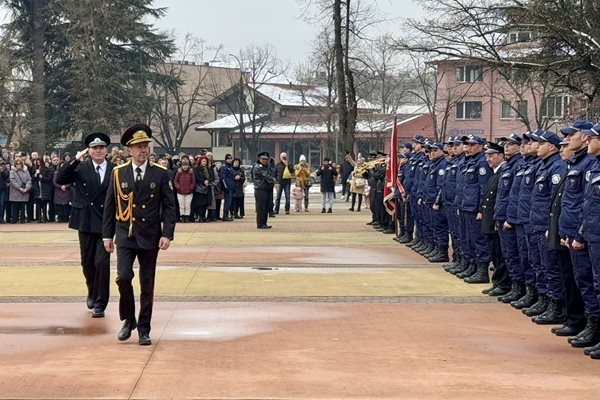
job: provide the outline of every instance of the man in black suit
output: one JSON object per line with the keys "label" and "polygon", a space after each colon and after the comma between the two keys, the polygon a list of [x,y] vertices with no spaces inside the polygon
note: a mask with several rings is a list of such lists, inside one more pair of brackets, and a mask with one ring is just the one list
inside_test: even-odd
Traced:
{"label": "man in black suit", "polygon": [[[151,128],[144,124],[136,124],[125,131],[121,138],[121,144],[127,146],[130,157],[130,161],[114,169],[104,205],[103,237],[105,250],[112,254],[116,243],[117,251],[117,276],[116,280],[120,294],[119,312],[121,321],[125,321],[118,335],[118,340],[123,341],[129,339],[132,330],[138,329],[139,345],[150,345],[151,320],[153,304],[156,263],[159,250],[167,250],[174,235],[176,216],[176,205],[172,184],[167,170],[164,166],[148,161],[149,150],[152,134]],[[139,265],[140,297],[140,308],[139,317],[136,322],[134,295],[132,281],[134,276],[133,263],[137,257]]]}
{"label": "man in black suit", "polygon": [[[59,171],[56,180],[57,184],[62,185],[73,184],[75,191],[75,195],[72,201],[72,208],[69,227],[79,231],[79,238],[81,257],[81,262],[88,291],[86,305],[92,310],[92,318],[102,318],[109,300],[110,256],[104,249],[102,233],[102,222],[105,198],[110,178],[114,165],[106,160],[107,147],[110,143],[109,135],[99,132],[88,135],[84,140],[86,148],[78,152],[72,160],[64,165]],[[87,160],[83,161],[85,154],[90,156]]]}

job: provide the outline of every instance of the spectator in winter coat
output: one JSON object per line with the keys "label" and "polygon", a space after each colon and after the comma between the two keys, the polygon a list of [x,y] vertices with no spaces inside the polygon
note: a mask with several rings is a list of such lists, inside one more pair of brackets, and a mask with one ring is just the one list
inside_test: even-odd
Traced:
{"label": "spectator in winter coat", "polygon": [[174,180],[174,185],[178,201],[181,221],[185,223],[190,221],[192,199],[196,181],[194,171],[192,170],[188,156],[182,156],[181,161],[181,166],[176,172]]}
{"label": "spectator in winter coat", "polygon": [[321,176],[320,183],[320,187],[322,195],[322,209],[321,213],[332,213],[332,209],[334,201],[335,183],[338,173],[336,169],[332,167],[329,158],[325,158],[323,163],[321,167],[317,172],[317,176]]}
{"label": "spectator in winter coat", "polygon": [[241,167],[241,160],[238,158],[234,158],[232,164],[234,174],[235,184],[232,195],[232,204],[233,216],[235,219],[239,219],[243,218],[245,214],[244,207],[244,189],[246,185],[246,179],[244,170]]}
{"label": "spectator in winter coat", "polygon": [[53,179],[53,175],[51,170],[47,168],[43,160],[37,157],[33,162],[32,179],[32,186],[33,200],[36,207],[36,219],[39,223],[43,223],[47,222],[47,212],[48,204],[51,198]]}
{"label": "spectator in winter coat", "polygon": [[285,194],[285,213],[289,215],[290,205],[290,193],[292,176],[294,171],[291,165],[289,165],[287,153],[283,152],[280,155],[280,162],[275,165],[275,172],[277,195],[275,203],[275,214],[279,213],[282,194]]}
{"label": "spectator in winter coat", "polygon": [[29,199],[29,193],[31,189],[31,176],[26,167],[21,159],[17,159],[15,162],[14,167],[10,172],[9,200],[12,204],[11,217],[10,223],[25,222],[25,207]]}

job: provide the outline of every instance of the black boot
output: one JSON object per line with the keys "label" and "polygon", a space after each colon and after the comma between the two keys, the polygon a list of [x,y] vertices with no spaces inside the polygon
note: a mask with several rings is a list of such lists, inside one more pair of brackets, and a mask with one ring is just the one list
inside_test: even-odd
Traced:
{"label": "black boot", "polygon": [[422,249],[416,249],[417,252],[422,255],[426,254],[432,250],[434,246],[432,242],[430,241],[428,241]]}
{"label": "black boot", "polygon": [[510,303],[519,299],[526,294],[526,289],[524,283],[522,282],[513,281],[511,289],[506,295],[498,297],[498,300],[504,303]]}
{"label": "black boot", "polygon": [[537,316],[532,316],[532,321],[538,324],[545,325],[556,324],[560,324],[565,321],[565,317],[562,311],[562,308],[560,300],[550,300],[547,310],[543,313]]}
{"label": "black boot", "polygon": [[477,264],[474,262],[470,262],[468,266],[468,268],[463,271],[456,274],[455,276],[460,279],[463,279],[472,275],[477,271]]}
{"label": "black boot", "polygon": [[438,249],[436,244],[434,242],[431,250],[423,254],[424,257],[428,259],[438,252]]}
{"label": "black boot", "polygon": [[410,248],[413,248],[419,245],[421,241],[421,240],[418,236],[414,236],[411,242],[407,243],[406,246]]}
{"label": "black boot", "polygon": [[593,346],[587,347],[584,350],[584,354],[587,355],[591,355],[592,352],[596,352],[600,351],[600,343],[597,344]]}
{"label": "black boot", "polygon": [[526,292],[524,296],[518,300],[511,302],[511,306],[517,309],[522,309],[530,307],[537,301],[537,291],[535,287],[526,285]]}
{"label": "black boot", "polygon": [[600,318],[596,316],[589,316],[587,324],[585,329],[578,335],[571,340],[570,341],[571,346],[574,347],[579,348],[592,346],[600,342]]}
{"label": "black boot", "polygon": [[545,312],[549,305],[550,299],[544,294],[539,294],[537,302],[530,307],[522,310],[525,315],[532,317],[538,315],[540,315]]}
{"label": "black boot", "polygon": [[468,268],[470,264],[466,258],[462,257],[461,256],[460,262],[456,267],[448,271],[450,273],[454,275],[456,275],[459,273],[463,272]]}
{"label": "black boot", "polygon": [[428,242],[426,240],[422,239],[418,245],[413,247],[412,246],[412,250],[418,253],[419,253],[428,246]]}
{"label": "black boot", "polygon": [[459,264],[460,264],[460,257],[455,251],[452,256],[452,258],[451,262],[443,265],[442,268],[447,272],[454,268]]}
{"label": "black boot", "polygon": [[412,236],[406,233],[404,235],[399,238],[398,242],[402,244],[407,244],[411,242],[412,240]]}
{"label": "black boot", "polygon": [[437,247],[437,253],[433,255],[429,258],[429,261],[433,263],[447,262],[449,260],[448,255],[448,248],[444,246],[441,246]]}
{"label": "black boot", "polygon": [[477,263],[477,267],[476,271],[473,275],[464,278],[464,282],[471,284],[490,283],[488,267],[489,269],[489,263],[485,262]]}

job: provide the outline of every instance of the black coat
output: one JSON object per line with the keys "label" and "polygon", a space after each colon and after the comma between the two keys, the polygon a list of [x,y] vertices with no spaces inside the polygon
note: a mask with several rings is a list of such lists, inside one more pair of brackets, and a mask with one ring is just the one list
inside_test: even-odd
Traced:
{"label": "black coat", "polygon": [[494,173],[488,182],[483,194],[481,206],[482,210],[481,231],[485,234],[491,234],[496,233],[494,217],[494,209],[496,201],[496,197],[497,189],[500,177],[500,168],[498,172]]}
{"label": "black coat", "polygon": [[552,195],[550,210],[548,236],[548,245],[550,249],[557,251],[563,250],[567,251],[568,249],[560,244],[559,227],[559,221],[561,210],[562,195],[564,191],[567,180],[567,173],[561,179]]}
{"label": "black coat", "polygon": [[53,175],[52,170],[46,167],[42,167],[40,170],[40,174],[38,176],[36,168],[31,170],[32,174],[32,191],[33,199],[41,199],[49,201],[52,199]]}
{"label": "black coat", "polygon": [[328,168],[322,167],[316,172],[316,176],[320,176],[320,189],[321,193],[334,192],[335,190],[335,184],[336,178],[338,174],[335,168],[329,166]]}
{"label": "black coat", "polygon": [[72,198],[72,205],[71,216],[69,222],[69,227],[82,232],[99,234],[102,233],[102,224],[104,207],[104,203],[112,171],[115,166],[112,162],[107,162],[102,184],[101,186],[98,181],[98,176],[91,158],[83,162],[73,159],[69,163],[65,163],[59,170],[55,180],[58,185],[67,185],[71,184],[75,194]]}
{"label": "black coat", "polygon": [[[176,206],[173,186],[166,168],[149,161],[139,190],[135,188],[134,175],[131,161],[127,162],[115,168],[111,176],[104,206],[104,211],[102,238],[115,238],[115,245],[122,247],[139,249],[157,249],[161,236],[173,240],[176,220]],[[131,213],[130,218],[126,220],[117,220],[116,216],[119,209]],[[133,195],[132,206],[120,196],[125,196]]]}

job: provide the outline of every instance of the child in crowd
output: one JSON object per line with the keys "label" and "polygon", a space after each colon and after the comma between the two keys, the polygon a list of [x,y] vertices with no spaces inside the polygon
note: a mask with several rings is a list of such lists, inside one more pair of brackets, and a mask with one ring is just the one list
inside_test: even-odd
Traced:
{"label": "child in crowd", "polygon": [[296,181],[295,185],[292,190],[292,197],[294,198],[295,202],[295,211],[298,212],[302,211],[302,207],[304,198],[304,189],[299,181]]}

